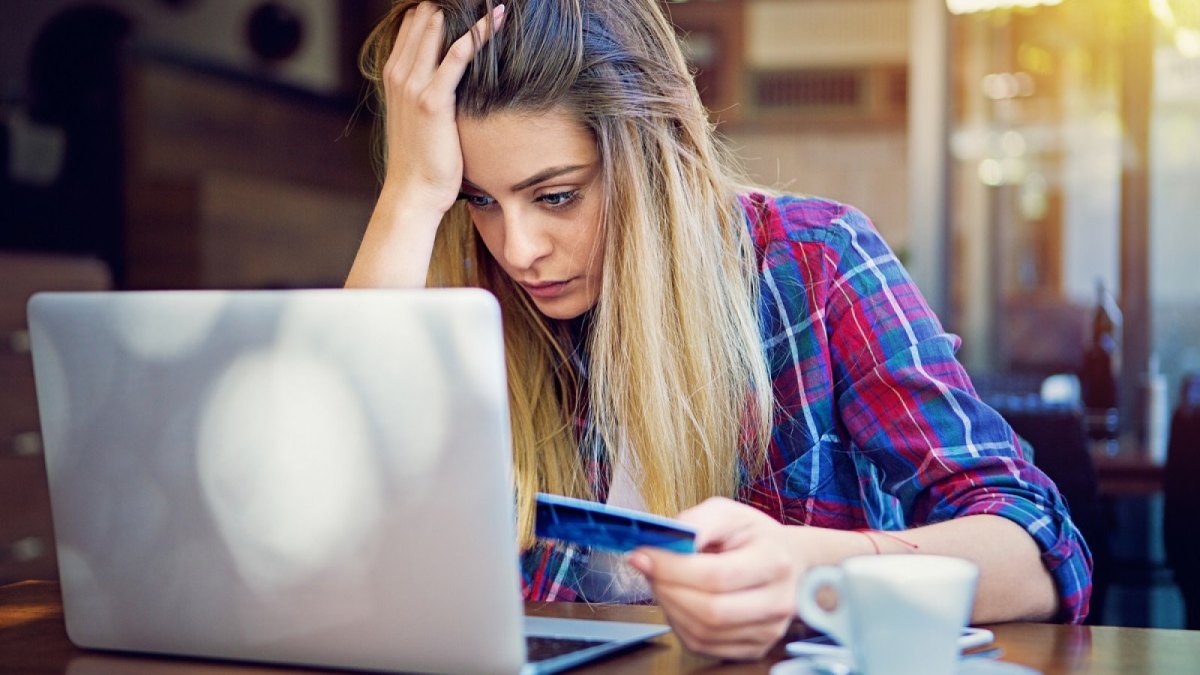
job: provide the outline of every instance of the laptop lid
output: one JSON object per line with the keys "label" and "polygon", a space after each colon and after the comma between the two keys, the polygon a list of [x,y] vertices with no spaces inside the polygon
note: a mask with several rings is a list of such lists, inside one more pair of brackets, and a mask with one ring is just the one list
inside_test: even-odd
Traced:
{"label": "laptop lid", "polygon": [[[526,662],[511,484],[511,451],[500,313],[493,296],[476,289],[402,291],[358,290],[41,293],[28,303],[29,322],[68,634],[81,647],[356,668],[448,672],[519,672]],[[657,625],[625,643],[666,631]]]}

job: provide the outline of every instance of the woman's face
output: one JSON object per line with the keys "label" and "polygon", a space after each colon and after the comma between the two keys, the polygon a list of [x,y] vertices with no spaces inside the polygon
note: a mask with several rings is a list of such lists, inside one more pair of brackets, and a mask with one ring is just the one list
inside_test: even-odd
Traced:
{"label": "woman's face", "polygon": [[554,319],[573,319],[595,306],[600,292],[604,246],[600,220],[603,195],[600,163],[596,144],[590,131],[563,109],[541,114],[502,112],[478,118],[459,116],[458,125],[464,163],[462,192],[471,218],[490,253],[508,275],[522,287],[543,314]]}

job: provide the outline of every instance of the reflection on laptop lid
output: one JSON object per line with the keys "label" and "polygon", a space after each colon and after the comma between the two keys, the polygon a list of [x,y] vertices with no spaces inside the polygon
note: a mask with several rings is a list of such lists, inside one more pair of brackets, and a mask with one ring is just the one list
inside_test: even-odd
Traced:
{"label": "reflection on laptop lid", "polygon": [[[74,643],[85,647],[353,668],[467,673],[528,671],[514,526],[509,422],[499,307],[492,296],[475,289],[397,291],[214,291],[39,294],[29,303],[29,321],[68,633]],[[601,645],[540,664],[535,670],[548,673],[666,632],[666,626],[530,618],[530,627]]]}

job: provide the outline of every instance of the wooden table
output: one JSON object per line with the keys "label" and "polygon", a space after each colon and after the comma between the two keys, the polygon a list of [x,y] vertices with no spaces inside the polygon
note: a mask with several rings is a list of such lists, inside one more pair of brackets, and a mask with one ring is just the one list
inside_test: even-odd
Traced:
{"label": "wooden table", "polygon": [[1094,441],[1091,447],[1091,453],[1097,475],[1099,492],[1102,496],[1121,497],[1125,496],[1146,497],[1162,493],[1165,479],[1165,466],[1161,459],[1152,458],[1141,440],[1132,434],[1126,433],[1114,441]]}
{"label": "wooden table", "polygon": [[1099,493],[1103,496],[1149,496],[1162,493],[1165,475],[1164,465],[1151,459],[1147,454],[1127,445],[1122,445],[1117,453],[1111,455],[1100,450],[1093,451],[1092,456],[1096,468]]}
{"label": "wooden table", "polygon": [[[65,634],[58,584],[50,582],[25,582],[0,587],[0,673],[94,675],[233,675],[297,673],[311,675],[325,671],[223,663],[209,661],[121,655],[78,649],[69,642]],[[1029,623],[990,626],[996,635],[996,645],[1003,649],[1001,660],[1032,667],[1050,675],[1065,673],[1111,674],[1137,673],[1141,674],[1197,672],[1200,668],[1200,631],[1074,626]],[[777,646],[766,660],[746,663],[722,662],[686,652],[671,633],[649,645],[572,672],[585,673],[687,673],[765,675],[773,663],[785,657],[782,646]],[[530,612],[543,615],[649,621],[662,621],[662,615],[656,607],[636,606],[589,607],[584,604],[554,604],[530,605]]]}

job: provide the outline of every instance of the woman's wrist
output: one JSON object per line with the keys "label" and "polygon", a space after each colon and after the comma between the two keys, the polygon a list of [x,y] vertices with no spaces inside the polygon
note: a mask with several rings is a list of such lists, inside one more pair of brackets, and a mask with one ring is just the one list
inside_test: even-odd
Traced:
{"label": "woman's wrist", "polygon": [[372,219],[372,225],[378,220],[391,228],[400,229],[407,232],[422,231],[432,237],[436,232],[442,218],[453,204],[453,200],[443,205],[429,195],[415,194],[413,190],[404,185],[395,185],[385,181],[381,188]]}
{"label": "woman's wrist", "polygon": [[346,283],[347,287],[383,287],[416,288],[425,285],[436,234],[444,212],[415,204],[398,193],[396,189],[385,186],[378,199]]}
{"label": "woman's wrist", "polygon": [[822,565],[837,565],[847,558],[862,555],[876,554],[876,548],[872,541],[861,532],[804,526],[787,526],[789,538],[789,547],[793,560],[798,561],[798,571],[802,573],[809,568]]}
{"label": "woman's wrist", "polygon": [[452,181],[443,185],[431,180],[412,175],[410,171],[390,170],[385,173],[380,189],[380,199],[390,201],[400,210],[440,217],[453,206],[460,196],[461,182],[461,173]]}
{"label": "woman's wrist", "polygon": [[907,539],[887,531],[863,529],[853,531],[869,540],[875,554],[895,554],[914,553],[919,550],[919,546]]}
{"label": "woman's wrist", "polygon": [[789,549],[794,560],[799,561],[802,569],[820,565],[837,565],[847,558],[863,555],[901,554],[918,552],[918,545],[895,533],[869,529],[843,530],[803,526],[787,526],[789,541]]}

